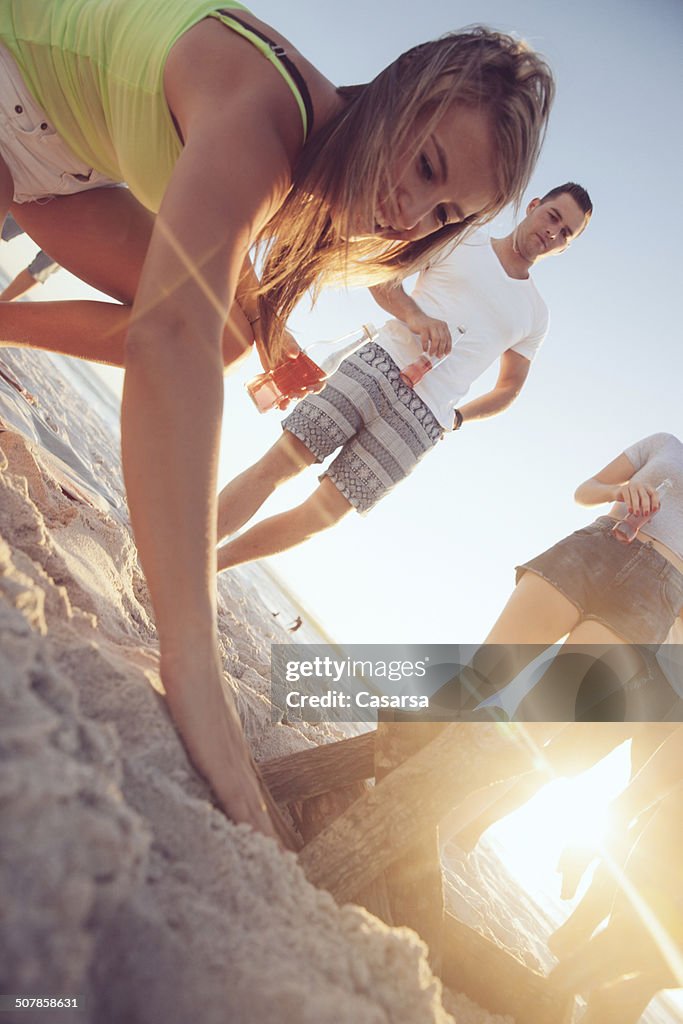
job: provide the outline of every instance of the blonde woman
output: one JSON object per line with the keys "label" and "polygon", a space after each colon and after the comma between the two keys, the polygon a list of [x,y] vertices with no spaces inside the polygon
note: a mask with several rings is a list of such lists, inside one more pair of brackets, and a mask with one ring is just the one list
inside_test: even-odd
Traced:
{"label": "blonde woman", "polygon": [[[162,677],[171,711],[191,757],[229,816],[273,833],[235,711],[223,695],[215,610],[216,471],[222,404],[222,370],[256,338],[267,361],[281,359],[285,318],[304,291],[351,269],[368,281],[406,275],[468,225],[488,219],[522,193],[538,155],[553,92],[552,76],[543,61],[516,40],[477,29],[420,46],[405,54],[368,85],[337,90],[283,35],[238,4],[204,0],[65,0],[47,5],[31,0],[2,0],[0,7],[1,70],[0,202],[59,263],[126,305],[75,302],[4,309],[1,338],[126,366],[122,419],[123,465],[134,532],[151,593],[160,640]],[[254,241],[268,242],[261,295],[257,295],[248,253]]]}

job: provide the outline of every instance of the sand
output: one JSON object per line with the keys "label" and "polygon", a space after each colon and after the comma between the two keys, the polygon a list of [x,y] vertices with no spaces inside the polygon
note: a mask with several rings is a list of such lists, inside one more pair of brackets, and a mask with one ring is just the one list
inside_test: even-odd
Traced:
{"label": "sand", "polygon": [[[4,349],[0,369],[31,393],[27,394],[0,378],[0,557],[0,776],[2,945],[0,993],[76,995],[85,998],[85,1011],[50,1011],[50,1020],[78,1020],[81,1024],[118,1022],[323,1024],[444,1024],[452,1020],[442,1005],[440,983],[428,970],[423,943],[407,929],[390,929],[356,906],[341,907],[306,881],[293,855],[281,853],[272,842],[226,819],[191,766],[167,712],[159,683],[157,649],[148,596],[126,518],[116,436],[85,405],[44,354]],[[268,695],[269,643],[290,638],[242,576],[223,577],[220,586],[220,625],[226,684],[233,692],[257,761],[331,738],[326,726],[272,724]],[[460,1024],[494,1020],[460,997],[449,997]],[[46,454],[45,440],[64,457],[58,461]],[[43,1014],[20,1013],[16,1020],[46,1019]]]}

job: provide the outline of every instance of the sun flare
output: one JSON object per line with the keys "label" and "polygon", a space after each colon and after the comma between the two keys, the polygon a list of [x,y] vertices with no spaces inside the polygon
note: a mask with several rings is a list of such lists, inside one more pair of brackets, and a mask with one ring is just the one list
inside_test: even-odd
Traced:
{"label": "sun flare", "polygon": [[629,745],[624,743],[596,766],[572,779],[559,779],[549,783],[522,808],[495,825],[487,835],[494,841],[506,866],[532,895],[539,890],[559,896],[560,877],[556,869],[562,851],[567,847],[599,847],[605,838],[608,805],[627,785],[630,770]]}

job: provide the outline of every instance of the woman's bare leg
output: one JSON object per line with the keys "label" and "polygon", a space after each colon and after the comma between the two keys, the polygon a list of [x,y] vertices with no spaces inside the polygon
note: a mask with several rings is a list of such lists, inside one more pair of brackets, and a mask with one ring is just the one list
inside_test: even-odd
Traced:
{"label": "woman's bare leg", "polygon": [[584,620],[572,629],[558,654],[544,675],[516,709],[515,718],[527,721],[623,721],[626,711],[625,686],[643,666],[640,655],[609,628],[593,620]]}
{"label": "woman's bare leg", "polygon": [[[0,345],[38,348],[122,368],[125,364],[125,340],[130,321],[129,317],[154,224],[154,216],[125,188],[101,188],[69,196],[54,198],[47,203],[11,204],[13,216],[38,244],[63,267],[93,287],[114,299],[114,303],[85,300],[4,304],[0,308]],[[251,327],[239,306],[234,303],[223,336],[223,361],[225,367],[232,367],[250,351],[253,341]]]}
{"label": "woman's bare leg", "polygon": [[482,659],[495,663],[495,669],[492,664],[486,671],[500,687],[512,679],[548,647],[557,642],[578,624],[580,616],[578,609],[555,587],[536,573],[526,572],[522,577],[490,632],[486,638],[484,647],[477,657],[477,668],[481,671]]}
{"label": "woman's bare leg", "polygon": [[13,204],[11,213],[32,239],[60,265],[88,284],[119,302],[130,305],[134,299],[155,221],[154,215],[138,202],[127,188],[99,188],[67,196],[53,198],[49,202]]}
{"label": "woman's bare leg", "polygon": [[23,303],[0,302],[0,347],[22,347],[35,348],[118,367],[123,367],[125,339],[129,321],[130,307],[112,303],[86,300],[62,301],[35,301]]}
{"label": "woman's bare leg", "polygon": [[486,639],[486,644],[525,644],[537,646],[541,649],[555,643],[576,627],[580,618],[579,610],[557,588],[537,574],[529,571],[523,575]]}
{"label": "woman's bare leg", "polygon": [[[575,606],[553,586],[535,573],[528,572],[523,575],[487,637],[485,643],[478,651],[473,660],[473,668],[493,690],[501,689],[548,647],[566,635],[579,621],[579,613]],[[482,834],[494,823],[514,811],[534,795],[548,781],[549,775],[540,770],[522,777],[512,789],[461,830],[457,841],[466,851],[474,848]],[[530,726],[529,732],[530,739],[536,739],[540,747],[547,737],[546,731],[536,736],[533,730],[539,726]]]}
{"label": "woman's bare leg", "polygon": [[[470,670],[465,670],[456,682],[462,692],[455,699],[455,706],[471,710],[483,699],[505,687],[549,646],[559,640],[579,622],[579,613],[575,606],[553,586],[535,573],[528,572],[523,575],[485,641],[473,657]],[[433,697],[437,703],[447,698],[447,694],[440,692]]]}
{"label": "woman's bare leg", "polygon": [[[125,341],[130,321],[131,305],[91,300],[66,300],[62,301],[35,301],[28,303],[0,302],[0,347],[25,347],[39,349],[120,368],[125,368]],[[234,303],[223,336],[223,368],[234,369],[240,360],[250,352],[253,339],[249,323],[238,305]]]}

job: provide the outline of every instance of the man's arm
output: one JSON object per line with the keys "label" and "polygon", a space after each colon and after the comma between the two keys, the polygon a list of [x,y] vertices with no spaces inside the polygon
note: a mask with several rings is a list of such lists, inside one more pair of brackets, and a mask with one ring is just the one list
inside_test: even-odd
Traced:
{"label": "man's arm", "polygon": [[531,364],[530,360],[509,348],[501,357],[498,377],[494,389],[474,399],[470,402],[460,407],[459,412],[463,421],[486,418],[497,414],[509,407],[519,394],[527,378]]}
{"label": "man's arm", "polygon": [[392,316],[405,324],[411,332],[420,338],[423,350],[438,358],[451,352],[452,342],[451,333],[446,322],[426,315],[416,302],[405,291],[401,284],[388,282],[371,287],[370,291],[377,303]]}

